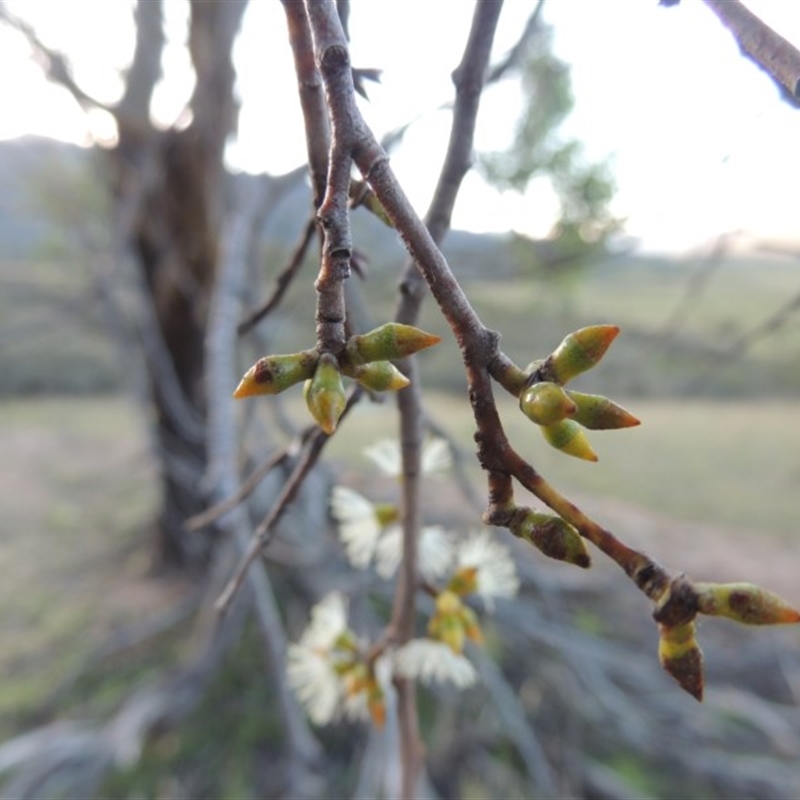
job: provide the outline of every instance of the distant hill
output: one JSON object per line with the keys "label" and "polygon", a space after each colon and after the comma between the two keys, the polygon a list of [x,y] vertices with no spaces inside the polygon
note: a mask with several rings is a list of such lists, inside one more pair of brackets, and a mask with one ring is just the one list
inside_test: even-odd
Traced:
{"label": "distant hill", "polygon": [[[24,137],[0,142],[0,181],[3,189],[0,193],[0,258],[28,258],[36,256],[38,247],[47,236],[51,225],[46,216],[47,182],[55,175],[73,176],[82,171],[89,172],[95,154],[89,149],[41,137]],[[473,274],[485,264],[491,263],[494,274],[510,275],[511,267],[507,255],[507,237],[502,235],[482,235],[461,231],[450,231],[444,250],[454,269],[463,275]],[[353,216],[354,239],[357,247],[369,253],[382,255],[381,263],[375,262],[376,269],[393,268],[406,257],[396,233],[364,210],[357,210]],[[293,246],[308,214],[309,196],[307,185],[300,183],[282,199],[274,214],[267,219],[263,233],[271,242],[289,248]],[[256,176],[238,174],[230,178],[232,191],[247,181],[258,180]]]}

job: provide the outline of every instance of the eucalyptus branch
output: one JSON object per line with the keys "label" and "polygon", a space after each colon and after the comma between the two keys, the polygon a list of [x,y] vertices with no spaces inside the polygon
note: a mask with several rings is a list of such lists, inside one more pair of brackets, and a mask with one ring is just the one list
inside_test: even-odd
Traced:
{"label": "eucalyptus branch", "polygon": [[[461,63],[453,74],[456,96],[448,147],[443,165],[425,222],[434,240],[440,244],[449,228],[452,212],[461,183],[471,164],[475,123],[496,26],[503,3],[476,3],[472,24]],[[408,641],[413,634],[417,580],[417,554],[421,517],[420,512],[419,471],[423,413],[414,357],[405,362],[403,369],[412,384],[398,394],[403,465],[403,549],[392,619],[393,630],[399,644]],[[422,762],[413,688],[408,680],[397,681],[402,763],[402,796],[411,797],[414,791]],[[399,287],[400,299],[394,319],[408,325],[416,322],[424,294],[424,281],[412,259],[407,264]]]}
{"label": "eucalyptus branch", "polygon": [[769,74],[783,92],[787,94],[795,106],[800,98],[800,51],[789,42],[773,30],[754,14],[739,0],[705,0],[706,4],[732,33],[743,53]]}
{"label": "eucalyptus branch", "polygon": [[316,66],[314,51],[308,20],[303,4],[297,0],[282,0],[287,22],[290,43],[293,54],[298,82],[298,89],[304,121],[309,165],[314,193],[314,209],[318,208],[325,192],[328,169],[328,152],[330,144],[330,135],[327,110],[324,99],[321,79]]}
{"label": "eucalyptus branch", "polygon": [[[647,556],[627,546],[561,495],[512,449],[505,434],[493,396],[492,378],[516,397],[535,380],[565,382],[577,372],[558,380],[551,359],[528,375],[513,364],[499,349],[499,335],[485,327],[469,302],[425,224],[417,216],[390,168],[387,156],[363,120],[355,103],[346,41],[331,3],[308,3],[320,71],[325,85],[331,117],[339,128],[336,134],[351,145],[350,154],[401,236],[454,335],[466,367],[469,397],[477,430],[478,459],[489,478],[489,504],[484,518],[488,523],[504,524],[520,535],[520,515],[536,513],[513,505],[513,478],[559,514],[554,524],[570,526],[570,548],[575,529],[614,561],[656,605],[654,617],[660,626],[660,657],[665,668],[698,700],[702,695],[702,658],[695,640],[694,617],[699,613],[724,614],[745,622],[797,622],[800,614],[772,595],[752,586],[695,585],[682,576],[672,577]],[[540,531],[552,557],[565,558],[565,551],[554,552],[550,528]],[[588,554],[571,552],[568,559],[581,566],[589,566]],[[588,335],[593,336],[617,335],[612,325]],[[585,457],[597,460],[590,448]]]}

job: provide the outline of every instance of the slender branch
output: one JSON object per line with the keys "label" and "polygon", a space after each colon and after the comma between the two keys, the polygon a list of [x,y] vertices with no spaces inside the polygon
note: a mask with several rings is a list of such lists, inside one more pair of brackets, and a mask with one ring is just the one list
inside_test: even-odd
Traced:
{"label": "slender branch", "polygon": [[[364,122],[354,101],[349,71],[340,67],[347,48],[342,34],[332,35],[334,15],[328,14],[322,23],[328,36],[327,46],[336,54],[332,61],[340,68],[326,69],[324,41],[317,43],[331,114],[349,121],[358,146],[353,151],[355,163],[371,186],[402,237],[450,327],[462,354],[467,371],[469,396],[477,428],[478,459],[490,477],[489,521],[495,522],[493,502],[498,496],[508,497],[511,490],[510,478],[514,477],[575,526],[585,536],[616,562],[650,598],[655,598],[669,581],[667,574],[644,555],[622,544],[610,533],[595,523],[559,494],[529,465],[514,452],[507,440],[493,397],[491,378],[504,377],[511,364],[500,351],[498,334],[485,327],[472,307],[424,223],[419,219],[395,177],[384,152]],[[312,3],[317,16],[324,16],[327,3]]]}
{"label": "slender branch", "polygon": [[[215,603],[216,607],[220,613],[225,613],[242,584],[250,567],[262,551],[270,542],[275,533],[276,526],[299,490],[306,476],[317,462],[330,436],[318,428],[305,447],[301,456],[268,513],[253,533],[248,547],[226,587]],[[362,396],[362,390],[358,387],[351,393],[340,419],[340,423]]]}
{"label": "slender branch", "polygon": [[705,0],[706,4],[730,31],[739,45],[743,53],[769,74],[782,90],[796,105],[800,97],[800,51],[789,42],[773,30],[754,14],[739,0]]}
{"label": "slender branch", "polygon": [[316,221],[313,217],[306,223],[299,240],[290,258],[288,263],[275,279],[275,287],[269,298],[238,325],[237,332],[239,336],[245,335],[278,306],[300,269],[316,230]]}
{"label": "slender branch", "polygon": [[114,114],[114,108],[100,101],[87,93],[75,82],[68,59],[63,54],[48,47],[41,41],[32,26],[12,13],[7,7],[4,2],[0,2],[0,19],[19,31],[26,39],[33,52],[34,57],[38,62],[48,79],[66,88],[83,110],[98,108]]}
{"label": "slender branch", "polygon": [[[449,229],[453,207],[463,179],[471,165],[474,131],[478,108],[502,2],[476,4],[471,27],[461,62],[453,74],[456,96],[448,147],[431,204],[425,222],[434,241],[440,244]],[[421,396],[415,358],[404,361],[403,370],[411,381],[411,385],[398,394],[403,468],[403,553],[393,607],[392,624],[393,633],[399,643],[407,642],[413,634],[418,573],[418,542],[421,523],[419,474],[423,416]],[[403,766],[401,796],[412,798],[422,763],[421,745],[413,685],[406,681],[397,682],[401,757]],[[416,322],[424,295],[424,280],[414,261],[409,259],[399,286],[400,296],[395,318],[398,322],[409,324]]]}
{"label": "slender branch", "polygon": [[274,452],[248,476],[246,480],[239,486],[235,492],[202,512],[187,519],[184,527],[189,531],[196,531],[214,522],[236,507],[248,497],[268,474],[276,467],[285,461],[289,456],[288,449],[282,451]]}
{"label": "slender branch", "polygon": [[285,13],[298,81],[299,96],[304,119],[308,159],[314,193],[314,209],[319,207],[325,192],[328,169],[328,154],[330,143],[330,134],[327,109],[325,103],[321,78],[317,69],[308,18],[302,3],[297,0],[282,0]]}

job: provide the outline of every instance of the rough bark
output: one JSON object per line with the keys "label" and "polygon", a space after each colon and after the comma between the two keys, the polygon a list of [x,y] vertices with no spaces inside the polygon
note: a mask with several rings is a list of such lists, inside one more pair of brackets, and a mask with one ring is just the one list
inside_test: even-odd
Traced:
{"label": "rough bark", "polygon": [[137,10],[137,43],[124,97],[115,109],[120,143],[108,153],[116,220],[140,270],[146,303],[151,301],[159,348],[146,348],[162,487],[162,504],[156,524],[156,557],[162,565],[201,567],[209,556],[211,538],[184,530],[184,520],[200,511],[206,503],[203,486],[207,457],[203,429],[206,415],[204,342],[208,321],[208,310],[219,254],[225,174],[222,161],[225,142],[235,127],[238,109],[234,96],[235,72],[230,54],[247,0],[219,3],[194,0],[190,3],[189,48],[197,82],[184,117],[190,120],[186,126],[160,130],[149,119],[150,99],[157,80],[163,40],[161,29],[161,3],[140,0]]}

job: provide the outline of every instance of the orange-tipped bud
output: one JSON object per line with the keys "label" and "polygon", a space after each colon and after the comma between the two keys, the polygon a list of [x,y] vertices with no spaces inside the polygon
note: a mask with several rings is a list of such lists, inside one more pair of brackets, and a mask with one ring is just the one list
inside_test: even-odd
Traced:
{"label": "orange-tipped bud", "polygon": [[458,570],[451,578],[447,586],[448,591],[463,597],[477,591],[477,578],[478,568],[474,566],[466,566]]}
{"label": "orange-tipped bud", "polygon": [[375,503],[373,507],[374,514],[381,528],[385,528],[394,523],[399,521],[400,515],[399,509],[396,504],[382,503]]}
{"label": "orange-tipped bud", "polygon": [[566,392],[576,405],[576,411],[571,418],[586,428],[596,430],[603,430],[618,429],[636,426],[641,424],[640,420],[621,406],[601,395],[587,394],[571,390]]}
{"label": "orange-tipped bud", "polygon": [[673,626],[659,625],[659,645],[658,652],[661,665],[679,684],[686,691],[698,700],[702,702],[703,692],[703,662],[702,653],[696,639],[696,628],[693,620],[679,625]]}
{"label": "orange-tipped bud", "polygon": [[697,592],[698,611],[707,615],[724,616],[744,624],[759,625],[800,623],[800,612],[776,595],[755,585],[747,583],[713,584],[701,583],[694,586]]}
{"label": "orange-tipped bud", "polygon": [[297,383],[312,377],[314,373],[318,358],[316,351],[310,350],[287,355],[274,355],[261,358],[245,373],[233,394],[236,399],[256,395],[272,395],[277,394]]}
{"label": "orange-tipped bud", "polygon": [[438,594],[435,601],[435,605],[437,614],[446,615],[457,615],[463,606],[462,601],[456,593],[450,590],[444,590]]}
{"label": "orange-tipped bud", "polygon": [[346,398],[336,358],[332,354],[324,353],[320,356],[316,369],[305,394],[308,408],[312,416],[326,434],[332,434],[335,430],[339,419],[344,410],[346,403]]}
{"label": "orange-tipped bud", "polygon": [[549,358],[549,367],[556,381],[563,385],[579,374],[595,366],[601,359],[619,332],[619,327],[614,325],[596,325],[583,328],[573,332],[566,336]]}
{"label": "orange-tipped bud", "polygon": [[399,359],[413,354],[436,344],[441,341],[440,337],[425,332],[412,326],[396,323],[387,323],[369,332],[350,337],[346,345],[346,353],[349,363],[354,366],[376,361]]}
{"label": "orange-tipped bud", "polygon": [[523,390],[520,396],[520,408],[526,416],[538,425],[552,425],[574,415],[577,410],[577,405],[560,385],[550,382],[538,382]]}
{"label": "orange-tipped bud", "polygon": [[343,374],[355,380],[368,389],[378,392],[387,391],[394,391],[407,387],[411,381],[389,361],[382,360],[360,365],[343,365],[342,370]]}
{"label": "orange-tipped bud", "polygon": [[442,642],[451,648],[452,651],[458,654],[463,652],[466,637],[464,627],[460,619],[454,616],[445,616],[437,614],[430,619],[428,626],[428,633],[432,638]]}
{"label": "orange-tipped bud", "polygon": [[461,618],[466,638],[477,644],[484,644],[484,637],[477,616],[473,610],[467,606],[462,606]]}
{"label": "orange-tipped bud", "polygon": [[519,507],[515,513],[509,525],[509,530],[515,535],[533,545],[548,557],[587,569],[591,564],[591,560],[582,538],[576,529],[560,517],[535,511],[526,507]]}
{"label": "orange-tipped bud", "polygon": [[598,457],[592,448],[582,428],[574,420],[566,419],[552,425],[541,427],[542,434],[547,442],[553,447],[569,455],[589,461],[598,462]]}
{"label": "orange-tipped bud", "polygon": [[367,687],[367,707],[373,724],[377,729],[382,729],[385,723],[386,717],[386,708],[384,694],[376,678],[372,675],[369,680]]}
{"label": "orange-tipped bud", "polygon": [[463,603],[460,597],[452,590],[446,589],[438,594],[435,601],[435,612],[428,624],[428,632],[431,637],[445,643],[456,653],[462,653],[466,638],[476,641],[482,641],[482,636],[475,614],[467,607]]}

